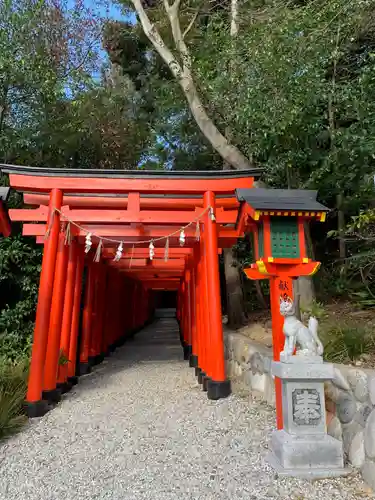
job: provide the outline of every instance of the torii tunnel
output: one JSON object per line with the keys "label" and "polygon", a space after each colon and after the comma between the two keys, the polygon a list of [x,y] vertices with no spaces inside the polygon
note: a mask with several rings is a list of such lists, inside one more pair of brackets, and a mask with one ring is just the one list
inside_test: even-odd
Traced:
{"label": "torii tunnel", "polygon": [[[8,165],[1,165],[1,171],[9,175],[10,187],[23,194],[25,208],[9,210],[10,220],[23,223],[23,236],[33,236],[44,248],[25,410],[30,417],[41,416],[76,382],[78,376],[89,372],[92,367],[153,319],[157,291],[174,291],[177,295],[177,315],[185,358],[194,369],[209,399],[225,398],[230,394],[230,382],[226,376],[225,366],[218,255],[225,248],[231,248],[248,230],[254,233],[256,263],[245,272],[250,279],[270,279],[275,360],[282,347],[282,323],[277,305],[281,294],[288,290],[292,296],[292,278],[313,273],[319,265],[307,257],[303,229],[305,219],[323,220],[326,209],[316,202],[314,192],[293,191],[253,189],[254,180],[260,176],[261,170],[192,172],[51,169]],[[280,387],[276,386],[278,426],[282,426]],[[276,211],[282,198],[283,211]]]}

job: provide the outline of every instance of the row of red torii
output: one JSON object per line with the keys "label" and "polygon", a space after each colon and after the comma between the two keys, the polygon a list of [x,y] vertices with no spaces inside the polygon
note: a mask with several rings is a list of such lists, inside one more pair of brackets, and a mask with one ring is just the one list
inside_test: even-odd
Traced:
{"label": "row of red torii", "polygon": [[[224,398],[230,394],[230,382],[226,377],[221,306],[218,256],[223,249],[232,247],[247,231],[253,234],[255,261],[245,272],[249,279],[269,279],[270,283],[274,357],[277,361],[284,342],[282,331],[283,321],[279,311],[279,297],[293,297],[292,278],[314,274],[319,265],[307,256],[304,229],[305,220],[325,220],[326,209],[316,201],[316,192],[299,190],[253,189],[254,180],[260,176],[261,170],[206,172],[169,172],[78,170],[1,165],[2,172],[9,175],[10,187],[23,194],[25,208],[9,210],[9,219],[23,223],[23,235],[35,237],[44,247],[26,403],[27,414],[31,417],[44,415],[79,378],[153,318],[153,290],[176,290],[178,298],[177,314],[184,353],[210,399]],[[282,429],[281,385],[276,379],[277,427]]]}

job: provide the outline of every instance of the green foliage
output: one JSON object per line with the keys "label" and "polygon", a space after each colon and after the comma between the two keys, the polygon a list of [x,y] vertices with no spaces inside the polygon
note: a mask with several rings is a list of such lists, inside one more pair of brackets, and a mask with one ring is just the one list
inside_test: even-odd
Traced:
{"label": "green foliage", "polygon": [[375,265],[374,261],[375,253],[374,247],[375,235],[375,211],[372,207],[368,209],[360,211],[359,215],[352,217],[350,222],[347,227],[346,235],[350,254],[344,263],[345,269],[344,277],[346,281],[346,286],[350,296],[363,307],[375,307]]}
{"label": "green foliage", "polygon": [[0,357],[0,439],[9,436],[20,429],[27,419],[22,410],[22,406],[24,401],[26,392],[27,370],[27,361],[20,361],[17,363],[12,363],[5,359]]}
{"label": "green foliage", "polygon": [[61,366],[67,365],[69,363],[69,359],[67,355],[66,354],[63,349],[61,349],[59,355],[59,359],[58,364]]}
{"label": "green foliage", "polygon": [[326,361],[341,363],[349,363],[354,362],[359,359],[362,355],[369,354],[374,351],[375,343],[374,335],[366,328],[353,324],[337,323],[326,327],[322,336],[322,340],[324,344],[324,356]]}
{"label": "green foliage", "polygon": [[28,356],[30,349],[37,298],[41,260],[41,249],[20,236],[0,239],[0,348],[0,355],[13,360],[17,359],[21,356]]}
{"label": "green foliage", "polygon": [[[281,0],[248,0],[239,4],[238,33],[234,37],[230,30],[231,10],[230,2],[202,4],[194,0],[184,0],[180,5],[181,29],[191,28],[185,39],[192,58],[192,71],[196,87],[208,113],[220,130],[255,164],[264,167],[266,184],[277,187],[308,188],[319,190],[320,199],[333,209],[325,225],[321,224],[314,234],[316,257],[326,265],[326,287],[317,287],[321,294],[349,297],[367,306],[374,306],[372,267],[366,255],[371,250],[353,236],[345,249],[348,260],[338,262],[338,209],[346,222],[361,209],[367,209],[374,197],[375,141],[375,0],[351,2],[344,0],[287,1]],[[192,120],[186,101],[177,82],[156,71],[156,61],[160,60],[137,23],[126,27],[126,37],[117,37],[117,47],[122,55],[118,60],[127,75],[136,57],[142,65],[142,87],[144,94],[150,95],[153,103],[151,117],[159,142],[147,164],[166,164],[176,168],[222,168],[222,160],[207,144]],[[169,22],[162,2],[151,1],[142,3],[166,44],[174,51]],[[128,0],[121,0],[126,10],[131,9],[132,3]],[[328,233],[336,238],[327,241],[324,234]],[[145,63],[145,53],[150,54],[149,63]],[[138,53],[131,49],[135,43]]]}
{"label": "green foliage", "polygon": [[148,141],[149,131],[148,121],[142,113],[137,113],[138,102],[136,94],[131,86],[103,61],[100,44],[103,21],[94,10],[87,8],[83,2],[68,2],[64,0],[7,0],[0,4],[0,161],[7,163],[78,168],[134,168],[141,159]]}
{"label": "green foliage", "polygon": [[308,317],[312,316],[320,320],[325,318],[327,317],[327,313],[322,303],[315,300],[314,300],[309,307],[305,307],[301,305],[300,308],[302,314]]}

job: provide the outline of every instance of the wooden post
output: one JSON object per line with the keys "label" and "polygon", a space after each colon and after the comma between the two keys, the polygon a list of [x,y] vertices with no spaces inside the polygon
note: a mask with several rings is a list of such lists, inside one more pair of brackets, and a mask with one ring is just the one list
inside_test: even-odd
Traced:
{"label": "wooden post", "polygon": [[66,283],[64,299],[61,335],[60,348],[61,353],[65,356],[67,363],[58,366],[58,382],[57,386],[61,391],[62,393],[67,392],[71,387],[67,382],[68,372],[70,340],[74,299],[75,282],[77,266],[77,257],[78,243],[74,239],[70,244],[68,260]]}
{"label": "wooden post", "polygon": [[189,357],[194,352],[196,343],[196,330],[197,326],[196,307],[196,275],[194,261],[193,259],[190,263],[191,277],[191,289],[190,298],[191,320],[191,341]]}
{"label": "wooden post", "polygon": [[182,278],[181,281],[180,290],[179,288],[180,294],[180,341],[182,346],[184,347],[185,325],[185,292],[186,284],[184,278]]}
{"label": "wooden post", "polygon": [[135,332],[137,324],[138,306],[137,287],[137,283],[136,281],[132,281],[130,287],[131,285],[131,304],[132,306],[130,311],[132,320],[131,321],[131,334],[132,336]]}
{"label": "wooden post", "polygon": [[207,268],[205,255],[206,253],[204,243],[205,227],[201,228],[200,249],[200,272],[199,270],[200,277],[200,317],[199,319],[201,327],[200,334],[200,346],[201,344],[199,365],[200,371],[198,374],[198,382],[202,384],[203,391],[207,391],[207,386],[209,378],[210,367],[209,366],[209,345],[208,340],[209,316],[210,312],[208,308],[208,301],[207,296],[208,292],[207,283]]}
{"label": "wooden post", "polygon": [[86,282],[84,303],[83,318],[82,332],[80,348],[79,374],[82,375],[89,373],[91,369],[89,362],[89,351],[91,339],[92,316],[93,308],[94,291],[95,281],[95,272],[94,265],[91,261],[87,267],[87,277]]}
{"label": "wooden post", "polygon": [[194,248],[194,263],[196,271],[195,274],[195,299],[196,303],[195,307],[196,315],[196,323],[195,336],[192,348],[192,353],[189,358],[189,366],[194,368],[199,366],[200,361],[201,347],[201,324],[200,319],[201,307],[200,303],[201,287],[201,278],[200,273],[201,269],[200,258],[200,249],[199,244],[196,244]]}
{"label": "wooden post", "polygon": [[99,306],[98,329],[98,348],[100,359],[99,361],[102,361],[107,353],[106,339],[107,331],[106,325],[105,323],[106,295],[108,292],[108,267],[103,263],[101,267],[101,272],[99,290]]}
{"label": "wooden post", "polygon": [[200,323],[200,302],[199,304],[200,296],[200,278],[199,269],[200,271],[199,262],[199,244],[195,244],[193,254],[194,264],[194,298],[195,306],[194,304],[195,318],[195,327],[193,339],[192,352],[189,358],[189,366],[199,366],[200,335],[201,324]]}
{"label": "wooden post", "polygon": [[[289,277],[274,276],[270,278],[270,296],[271,304],[272,326],[273,352],[273,358],[276,362],[280,360],[280,353],[283,349],[285,339],[283,333],[284,318],[280,315],[280,299],[285,295],[293,300],[293,286],[292,279]],[[281,380],[275,377],[276,414],[277,424],[278,429],[283,429],[282,404],[282,393]]]}
{"label": "wooden post", "polygon": [[60,230],[56,261],[56,266],[53,286],[53,290],[47,347],[46,358],[44,373],[43,398],[49,401],[58,402],[61,398],[61,392],[57,387],[57,377],[60,353],[60,346],[64,299],[66,284],[68,256],[69,249],[65,242],[65,233]]}
{"label": "wooden post", "polygon": [[61,190],[57,189],[52,189],[49,202],[49,210],[47,222],[47,226],[49,229],[49,234],[44,244],[44,248],[41,273],[40,278],[38,299],[32,351],[25,408],[29,417],[36,417],[44,415],[48,409],[48,405],[42,400],[43,378],[47,345],[53,286],[60,220],[60,216],[54,209],[61,209],[63,195]]}
{"label": "wooden post", "polygon": [[107,284],[105,298],[104,325],[104,330],[102,348],[102,352],[107,356],[114,350],[113,345],[115,341],[115,334],[117,326],[116,321],[118,298],[118,291],[117,270],[109,268],[107,270]]}
{"label": "wooden post", "polygon": [[116,293],[117,295],[115,305],[116,308],[115,313],[115,328],[113,342],[111,349],[112,350],[117,347],[121,336],[124,334],[126,326],[126,318],[123,313],[123,305],[122,301],[125,296],[126,301],[127,299],[126,295],[127,291],[126,282],[123,278],[120,273],[116,273]]}
{"label": "wooden post", "polygon": [[101,307],[102,305],[100,299],[101,299],[100,288],[102,284],[102,263],[93,263],[94,273],[94,289],[93,298],[92,317],[91,332],[89,352],[89,362],[90,366],[93,366],[101,361],[100,356],[101,341],[100,322]]}
{"label": "wooden post", "polygon": [[211,208],[207,216],[207,221],[204,233],[204,245],[206,253],[206,262],[209,264],[206,266],[207,278],[207,292],[209,308],[210,330],[210,378],[207,385],[207,393],[209,399],[217,399],[227,397],[230,393],[230,381],[226,379],[225,370],[224,347],[221,305],[218,254],[218,243],[216,222],[215,215],[215,196],[213,192],[207,191],[204,195],[204,208]]}
{"label": "wooden post", "polygon": [[191,322],[190,299],[190,295],[191,281],[190,270],[186,268],[184,275],[185,292],[184,295],[184,343],[185,359],[188,359],[190,354],[191,348]]}
{"label": "wooden post", "polygon": [[80,318],[81,304],[82,284],[84,264],[84,249],[82,245],[77,246],[77,260],[75,280],[74,295],[71,330],[70,338],[69,353],[68,376],[68,382],[74,385],[78,382],[78,378],[76,374],[77,350]]}

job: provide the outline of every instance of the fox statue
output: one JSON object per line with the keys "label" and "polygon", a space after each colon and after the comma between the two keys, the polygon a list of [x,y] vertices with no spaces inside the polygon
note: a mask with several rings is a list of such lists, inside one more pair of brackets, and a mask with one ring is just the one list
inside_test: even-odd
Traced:
{"label": "fox statue", "polygon": [[293,301],[290,299],[280,299],[280,313],[285,319],[284,321],[283,332],[285,336],[285,340],[284,349],[281,354],[285,356],[292,356],[296,347],[297,347],[296,356],[322,356],[323,352],[323,346],[318,336],[318,321],[314,316],[309,317],[308,328],[295,316],[295,307]]}

